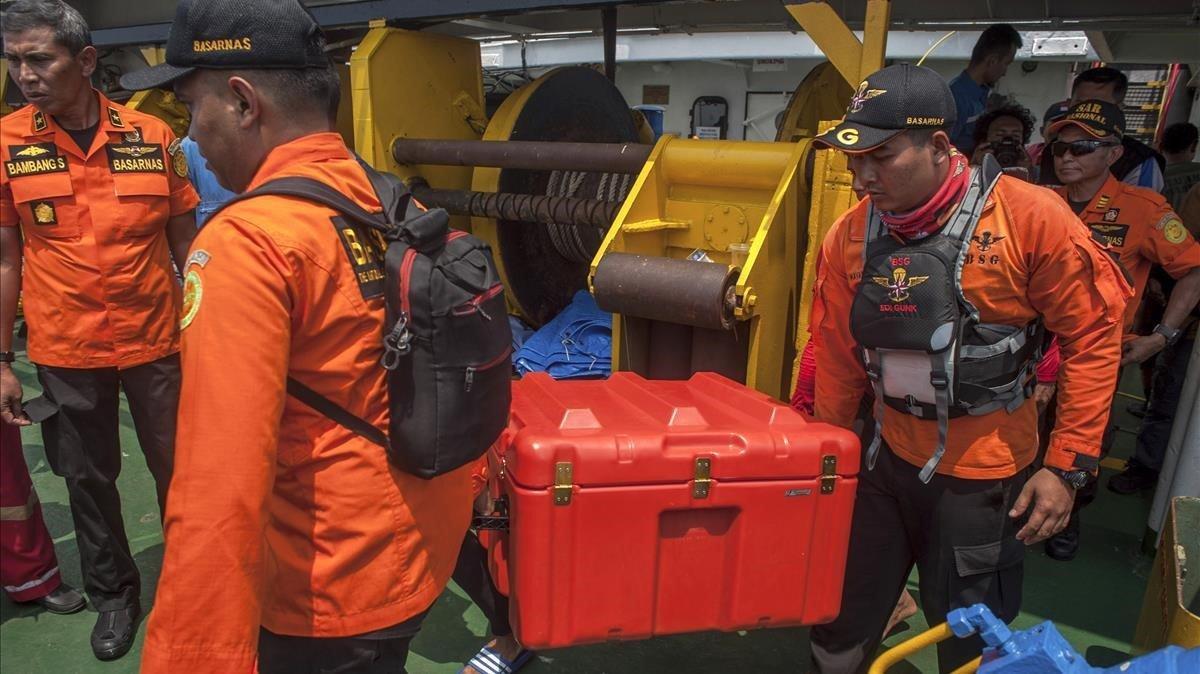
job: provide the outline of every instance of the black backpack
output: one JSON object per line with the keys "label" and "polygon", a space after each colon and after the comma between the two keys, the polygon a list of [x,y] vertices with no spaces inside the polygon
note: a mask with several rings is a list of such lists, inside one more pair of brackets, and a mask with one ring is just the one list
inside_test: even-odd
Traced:
{"label": "black backpack", "polygon": [[[506,427],[511,399],[511,333],[501,281],[488,245],[475,237],[449,228],[449,217],[444,209],[423,210],[397,178],[362,164],[385,210],[372,215],[323,182],[293,176],[272,180],[227,202],[224,206],[262,195],[292,196],[321,204],[340,213],[332,220],[351,256],[351,265],[370,282],[382,282],[387,309],[381,366],[386,369],[391,420],[387,434],[290,376],[287,382],[288,393],[356,434],[384,447],[392,464],[413,475],[428,479],[449,472],[481,457]],[[371,259],[372,247],[350,243],[381,235],[385,251],[380,259]],[[339,233],[348,227],[358,233],[349,241]]]}

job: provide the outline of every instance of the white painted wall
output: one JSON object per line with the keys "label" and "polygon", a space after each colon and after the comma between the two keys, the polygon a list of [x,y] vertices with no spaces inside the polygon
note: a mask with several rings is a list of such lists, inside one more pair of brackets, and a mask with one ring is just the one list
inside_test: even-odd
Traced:
{"label": "white painted wall", "polygon": [[[664,131],[685,136],[690,128],[690,111],[693,101],[700,96],[723,96],[729,103],[729,139],[743,139],[743,124],[745,117],[746,91],[793,91],[812,68],[819,63],[820,59],[791,59],[785,61],[786,70],[775,72],[753,72],[748,61],[713,61],[635,62],[618,64],[616,84],[631,106],[642,104],[642,85],[662,84],[671,86],[670,101],[666,108]],[[1010,67],[1009,72],[996,88],[997,93],[1011,96],[1030,109],[1040,126],[1042,113],[1052,103],[1068,97],[1073,63],[1041,61],[1033,73],[1023,73],[1019,62]],[[948,80],[961,72],[967,62],[958,60],[928,60],[926,64],[940,73]],[[758,122],[759,127],[773,128],[773,119]],[[1034,140],[1041,138],[1035,129]]]}

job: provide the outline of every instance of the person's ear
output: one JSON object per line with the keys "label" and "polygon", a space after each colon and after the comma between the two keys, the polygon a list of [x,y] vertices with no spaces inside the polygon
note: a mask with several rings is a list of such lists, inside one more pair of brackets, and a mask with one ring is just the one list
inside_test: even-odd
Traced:
{"label": "person's ear", "polygon": [[80,66],[82,75],[86,78],[90,78],[96,69],[98,60],[98,54],[96,48],[90,45],[83,48],[74,58]]}
{"label": "person's ear", "polygon": [[263,100],[260,94],[248,80],[238,76],[234,76],[227,79],[227,85],[232,95],[238,126],[243,129],[249,128],[258,120],[262,113]]}
{"label": "person's ear", "polygon": [[930,137],[930,143],[935,164],[940,164],[948,159],[951,153],[953,146],[946,131],[938,130]]}
{"label": "person's ear", "polygon": [[1108,164],[1110,167],[1116,163],[1124,154],[1124,149],[1123,145],[1119,144],[1109,149]]}

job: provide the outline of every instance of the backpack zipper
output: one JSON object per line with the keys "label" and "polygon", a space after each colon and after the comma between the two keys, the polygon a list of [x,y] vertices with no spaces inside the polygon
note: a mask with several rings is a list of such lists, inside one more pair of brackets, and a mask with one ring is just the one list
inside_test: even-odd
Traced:
{"label": "backpack zipper", "polygon": [[455,308],[452,313],[457,316],[465,316],[474,313],[479,313],[487,320],[493,319],[482,307],[483,303],[495,297],[503,291],[503,286],[497,283],[485,292],[475,296],[469,301]]}
{"label": "backpack zipper", "polygon": [[497,366],[506,360],[510,358],[512,351],[511,345],[496,358],[483,364],[476,366],[467,366],[465,373],[465,391],[470,392],[473,386],[476,372],[487,370]]}

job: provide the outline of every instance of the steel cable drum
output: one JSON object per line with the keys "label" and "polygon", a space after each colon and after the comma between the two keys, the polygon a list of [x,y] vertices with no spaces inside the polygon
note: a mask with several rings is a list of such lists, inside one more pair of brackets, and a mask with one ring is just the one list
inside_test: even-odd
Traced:
{"label": "steel cable drum", "polygon": [[[564,67],[549,72],[511,95],[495,113],[483,139],[490,140],[638,143],[638,131],[624,97],[603,74],[586,67]],[[475,219],[472,230],[493,244],[512,304],[531,323],[539,327],[568,305],[576,291],[585,289],[590,261],[601,245],[606,228]],[[622,201],[636,178],[633,174],[481,168],[475,170],[472,188],[481,191],[573,197],[606,201]]]}

